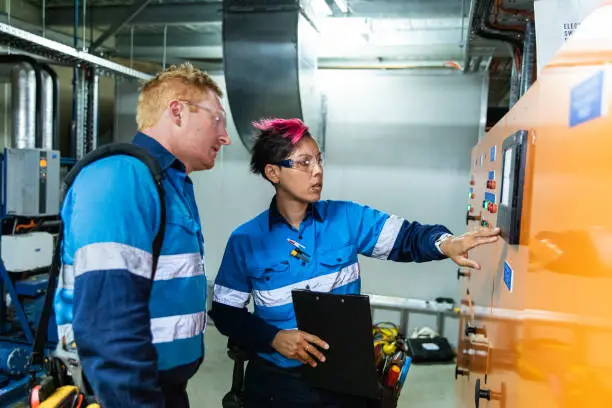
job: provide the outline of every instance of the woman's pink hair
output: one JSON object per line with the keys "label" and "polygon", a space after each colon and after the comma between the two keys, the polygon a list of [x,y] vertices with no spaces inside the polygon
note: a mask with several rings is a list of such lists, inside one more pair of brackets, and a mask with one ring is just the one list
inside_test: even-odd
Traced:
{"label": "woman's pink hair", "polygon": [[254,128],[264,133],[278,134],[280,136],[289,139],[292,145],[296,145],[305,135],[308,135],[309,128],[299,119],[295,118],[289,119],[274,118],[270,119],[264,119],[252,124]]}

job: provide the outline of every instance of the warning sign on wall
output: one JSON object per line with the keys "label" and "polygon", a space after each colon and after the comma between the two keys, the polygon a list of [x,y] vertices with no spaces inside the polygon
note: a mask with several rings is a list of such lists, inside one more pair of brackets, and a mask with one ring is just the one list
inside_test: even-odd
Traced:
{"label": "warning sign on wall", "polygon": [[535,0],[534,5],[536,36],[537,58],[537,64],[538,76],[542,67],[546,65],[563,45],[579,27],[581,21],[596,8],[598,7],[602,0]]}
{"label": "warning sign on wall", "polygon": [[565,42],[573,33],[578,27],[580,23],[575,22],[571,22],[569,23],[565,23],[563,24],[562,33],[562,41]]}

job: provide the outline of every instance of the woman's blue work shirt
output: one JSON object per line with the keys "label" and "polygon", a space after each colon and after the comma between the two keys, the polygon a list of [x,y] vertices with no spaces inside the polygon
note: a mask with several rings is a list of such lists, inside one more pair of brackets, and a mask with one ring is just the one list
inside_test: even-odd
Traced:
{"label": "woman's blue work shirt", "polygon": [[[320,201],[311,205],[298,231],[280,215],[273,198],[270,208],[239,227],[230,236],[214,287],[214,301],[221,304],[244,309],[252,296],[254,303],[254,313],[269,324],[281,329],[296,329],[297,325],[293,308],[291,290],[296,289],[309,289],[315,291],[343,294],[360,294],[361,284],[358,254],[379,259],[406,262],[420,262],[445,259],[435,241],[451,231],[440,225],[422,225],[417,222],[409,222],[399,217],[348,201]],[[258,354],[281,367],[297,366],[301,364],[298,360],[288,359],[276,352]],[[308,262],[290,254],[296,248],[289,240],[298,242],[309,257]]]}

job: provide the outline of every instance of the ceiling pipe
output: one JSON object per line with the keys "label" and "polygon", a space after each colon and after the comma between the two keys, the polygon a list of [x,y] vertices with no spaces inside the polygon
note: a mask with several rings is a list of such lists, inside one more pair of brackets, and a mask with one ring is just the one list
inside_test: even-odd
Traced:
{"label": "ceiling pipe", "polygon": [[11,144],[13,148],[35,148],[40,145],[42,138],[41,128],[42,122],[41,108],[42,104],[42,78],[39,65],[35,59],[26,55],[14,54],[10,55],[0,55],[0,65],[4,74],[10,74],[12,87],[11,93],[12,97],[11,103],[12,115],[12,137]]}

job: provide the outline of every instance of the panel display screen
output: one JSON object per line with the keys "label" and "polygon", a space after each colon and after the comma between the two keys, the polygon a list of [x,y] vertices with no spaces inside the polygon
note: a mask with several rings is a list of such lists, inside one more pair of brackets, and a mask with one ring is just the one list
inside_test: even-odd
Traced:
{"label": "panel display screen", "polygon": [[522,213],[523,189],[526,161],[527,143],[527,131],[522,130],[513,134],[504,140],[502,150],[502,180],[500,202],[498,216],[497,225],[501,230],[501,236],[505,239],[512,245],[518,245],[520,237],[521,217]]}
{"label": "panel display screen", "polygon": [[511,162],[512,158],[513,148],[511,147],[504,152],[503,173],[502,181],[501,204],[508,207],[509,203],[510,192],[511,182],[510,178],[512,167]]}

